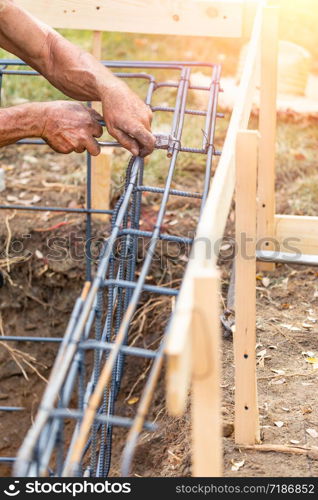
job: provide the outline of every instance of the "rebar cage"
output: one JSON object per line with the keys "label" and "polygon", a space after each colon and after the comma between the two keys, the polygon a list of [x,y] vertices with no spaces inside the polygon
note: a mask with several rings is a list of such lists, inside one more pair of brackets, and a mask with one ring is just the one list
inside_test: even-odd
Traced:
{"label": "rebar cage", "polygon": [[[147,420],[147,414],[162,366],[165,342],[164,331],[155,333],[160,341],[157,349],[147,349],[129,344],[130,325],[142,295],[176,297],[179,289],[158,283],[147,284],[158,243],[163,241],[190,246],[193,240],[190,236],[173,235],[162,230],[169,197],[182,197],[189,201],[198,200],[198,219],[208,193],[213,160],[219,154],[213,146],[217,117],[221,116],[217,111],[217,100],[220,87],[220,66],[212,64],[169,62],[103,62],[104,65],[116,71],[116,75],[129,81],[140,79],[147,83],[145,102],[156,113],[163,113],[172,117],[166,143],[157,142],[157,148],[167,150],[161,153],[160,160],[166,167],[163,187],[144,185],[144,159],[133,156],[128,165],[121,196],[112,210],[92,210],[91,159],[87,154],[86,208],[72,208],[2,204],[1,209],[82,213],[86,219],[86,283],[74,306],[64,337],[1,336],[0,341],[11,342],[54,342],[60,344],[56,359],[33,424],[23,442],[17,457],[0,457],[1,462],[13,462],[13,473],[18,476],[86,476],[105,477],[110,473],[113,430],[114,426],[129,428],[121,462],[121,475],[128,476],[140,433],[144,430],[150,432],[156,429],[156,423]],[[138,357],[150,359],[151,364],[138,404],[132,417],[122,416],[116,412],[116,401],[126,363]],[[205,164],[202,193],[173,189],[173,180],[180,155],[188,153],[205,156]],[[110,231],[101,248],[96,272],[92,273],[92,262],[89,245],[92,233],[92,216],[95,212],[109,214],[111,221]],[[183,142],[182,132],[186,115],[203,116],[202,144],[194,149]],[[139,229],[143,196],[148,193],[156,193],[160,198],[160,205],[151,231]],[[28,69],[22,61],[3,59],[0,63],[0,83],[11,75],[29,76],[37,73]],[[175,90],[175,102],[173,106],[153,105],[153,97],[160,87]],[[206,109],[188,109],[189,90],[206,93]],[[191,84],[191,70],[198,67],[210,73],[209,85],[201,86]],[[145,252],[137,270],[137,257],[140,240],[147,243]],[[42,145],[42,140],[20,140],[18,144]],[[20,412],[22,408],[0,407],[0,411]],[[102,146],[121,147],[118,143],[103,140]],[[160,81],[160,71],[166,77]],[[171,73],[173,79],[165,78]]]}

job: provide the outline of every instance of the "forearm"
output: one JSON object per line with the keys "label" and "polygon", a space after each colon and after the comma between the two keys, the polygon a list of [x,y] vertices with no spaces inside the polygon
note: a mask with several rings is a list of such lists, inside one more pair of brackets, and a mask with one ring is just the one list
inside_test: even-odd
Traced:
{"label": "forearm", "polygon": [[69,42],[51,28],[32,17],[29,13],[18,7],[11,0],[0,0],[0,46],[13,53],[22,59],[46,77],[53,85],[72,98],[79,100],[98,100],[105,95],[105,91],[121,84],[108,69],[104,68],[94,57]]}
{"label": "forearm", "polygon": [[41,137],[44,124],[45,110],[45,103],[28,103],[26,104],[0,109],[0,147],[14,143],[21,139],[28,137]]}
{"label": "forearm", "polygon": [[63,93],[77,100],[99,100],[114,89],[119,87],[124,84],[90,54],[82,50],[65,39],[54,30],[50,30],[47,37],[47,54],[46,59],[48,62],[43,70],[42,74],[56,87],[60,89]]}
{"label": "forearm", "polygon": [[155,139],[151,132],[151,123],[152,115],[148,106],[121,80],[116,77],[92,56],[73,45],[52,29],[34,18],[24,10],[19,8],[10,0],[0,0],[0,46],[15,54],[41,73],[56,87],[69,96],[77,100],[101,100],[104,120],[109,133],[134,155],[147,155],[154,149]]}

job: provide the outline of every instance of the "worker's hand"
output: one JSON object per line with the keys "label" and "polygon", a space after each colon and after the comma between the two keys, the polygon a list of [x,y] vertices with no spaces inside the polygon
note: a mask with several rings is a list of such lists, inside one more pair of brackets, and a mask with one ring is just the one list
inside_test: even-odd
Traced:
{"label": "worker's hand", "polygon": [[113,78],[108,80],[106,88],[102,89],[100,95],[103,107],[104,118],[108,131],[112,136],[135,156],[145,156],[149,154],[153,151],[155,143],[155,138],[151,132],[152,111],[126,84],[117,78]]}
{"label": "worker's hand", "polygon": [[103,130],[97,120],[102,120],[102,116],[94,110],[87,107],[81,104],[67,101],[55,101],[48,103],[43,103],[43,115],[44,123],[41,136],[55,151],[66,154],[74,151],[78,153],[82,153],[86,150],[92,155],[97,156],[100,152],[100,147],[95,138],[102,136]]}

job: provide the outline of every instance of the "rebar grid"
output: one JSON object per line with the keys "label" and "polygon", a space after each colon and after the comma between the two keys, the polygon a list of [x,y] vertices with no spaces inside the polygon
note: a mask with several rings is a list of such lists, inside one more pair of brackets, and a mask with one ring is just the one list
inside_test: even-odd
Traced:
{"label": "rebar grid", "polygon": [[[122,62],[104,62],[106,67],[134,70],[139,72],[116,72],[117,77],[131,79],[143,79],[149,84],[145,101],[154,112],[168,113],[173,117],[167,146],[168,170],[163,188],[143,185],[144,161],[141,157],[132,157],[127,167],[125,185],[116,206],[111,210],[92,210],[91,205],[91,158],[87,154],[86,208],[77,209],[41,206],[0,205],[1,209],[49,211],[83,213],[86,217],[86,245],[91,239],[91,213],[105,213],[111,215],[111,231],[102,248],[96,273],[92,278],[92,266],[88,246],[86,254],[86,285],[77,299],[63,339],[26,336],[1,336],[0,341],[49,342],[61,344],[35,420],[22,445],[14,466],[14,474],[18,476],[63,476],[68,475],[104,477],[108,475],[111,463],[112,434],[114,426],[127,427],[129,431],[122,457],[122,475],[128,476],[139,436],[142,430],[153,431],[156,427],[154,423],[146,421],[147,414],[163,360],[165,339],[164,332],[158,332],[158,339],[162,337],[157,349],[146,349],[129,345],[129,329],[142,295],[176,296],[179,290],[158,284],[146,284],[159,240],[191,245],[192,238],[162,233],[162,227],[169,197],[174,196],[200,200],[201,211],[207,197],[211,175],[213,158],[219,154],[213,146],[217,114],[217,101],[221,69],[219,65],[175,62],[168,63]],[[123,374],[126,356],[153,360],[134,418],[128,418],[116,414],[115,405]],[[173,189],[172,184],[179,154],[192,153],[206,155],[202,193]],[[204,116],[205,122],[201,147],[191,148],[182,142],[184,119],[186,114]],[[152,231],[143,231],[139,228],[143,193],[155,193],[161,197],[160,207]],[[2,60],[0,64],[0,85],[5,75],[36,75],[36,72],[23,69],[24,63],[20,61]],[[175,106],[152,106],[152,99],[156,90],[164,87],[176,89]],[[211,72],[211,83],[209,87],[191,86],[191,67],[207,67]],[[205,111],[187,108],[189,89],[209,93]],[[149,69],[179,72],[178,81],[158,81],[153,75],[140,71]],[[140,239],[147,240],[146,254],[137,273],[137,252]],[[43,145],[42,140],[22,140],[19,144]],[[101,141],[102,146],[121,147],[117,142]],[[24,408],[0,407],[0,411],[22,411]],[[14,457],[0,457],[0,461],[15,462]],[[74,421],[71,434],[65,424],[70,421]],[[93,359],[87,354],[93,352]]]}

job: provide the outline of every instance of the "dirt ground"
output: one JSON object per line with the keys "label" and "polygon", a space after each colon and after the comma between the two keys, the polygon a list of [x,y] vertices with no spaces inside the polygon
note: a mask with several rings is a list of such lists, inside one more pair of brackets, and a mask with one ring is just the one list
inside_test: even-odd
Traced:
{"label": "dirt ground", "polygon": [[[318,341],[318,273],[316,269],[297,266],[278,265],[274,273],[260,273],[256,276],[257,294],[257,348],[259,401],[262,441],[268,444],[295,444],[318,445],[317,371]],[[85,223],[83,216],[25,212],[13,214],[2,210],[0,234],[1,249],[0,264],[6,281],[0,289],[0,335],[12,335],[54,337],[62,336],[76,298],[80,293],[84,278],[84,259],[67,259],[56,263],[48,258],[47,240],[51,235],[66,238],[71,249],[78,244],[78,255],[81,255],[83,242],[73,241],[71,234],[84,235]],[[0,412],[0,455],[14,456],[34,416],[57,351],[57,344],[41,343],[12,343],[0,343],[0,405],[23,406],[27,411],[12,414]],[[17,159],[15,149],[11,147],[0,152],[0,164],[6,169],[7,189],[0,194],[0,202],[45,204],[81,207],[85,202],[83,183],[85,177],[83,163],[77,156],[66,157],[53,155],[46,146],[39,153],[23,147]],[[158,432],[142,434],[136,453],[132,474],[138,476],[190,476],[190,413],[177,420],[166,416],[164,404],[164,373],[162,373],[150,414],[159,426]],[[233,423],[234,375],[232,339],[223,339],[222,353],[223,369],[223,418],[228,425],[224,445],[224,476],[317,476],[318,462],[311,457],[237,450],[231,432]],[[147,311],[142,337],[136,345],[147,346],[158,343],[168,319],[169,300],[164,298],[159,306],[152,307],[151,303],[142,303],[130,334],[136,337],[143,311]],[[131,416],[134,411],[133,397],[138,401],[143,385],[139,375],[146,373],[149,365],[145,360],[127,364],[116,411],[122,415]],[[295,183],[296,174],[278,178],[278,203],[280,211],[286,209],[288,196]],[[120,454],[125,441],[126,431],[117,428],[114,432],[113,458],[111,475],[118,476],[120,468]],[[189,231],[196,226],[190,208],[184,218],[182,200],[168,207],[180,227],[185,224]],[[186,263],[186,258],[181,263],[167,257],[164,262],[170,278],[179,283]],[[155,199],[143,209],[144,230],[155,217],[156,204]],[[6,251],[9,239],[12,245],[22,241],[25,251],[17,251],[19,258],[7,260]],[[226,296],[230,272],[230,264],[221,261],[222,277],[222,294]],[[108,225],[94,223],[93,234],[98,237],[107,234]],[[10,466],[0,463],[0,476],[10,475]],[[228,227],[228,234],[232,234],[234,216],[232,212]],[[196,176],[191,171],[186,185],[191,177],[196,188]],[[113,202],[118,194],[114,191]]]}

